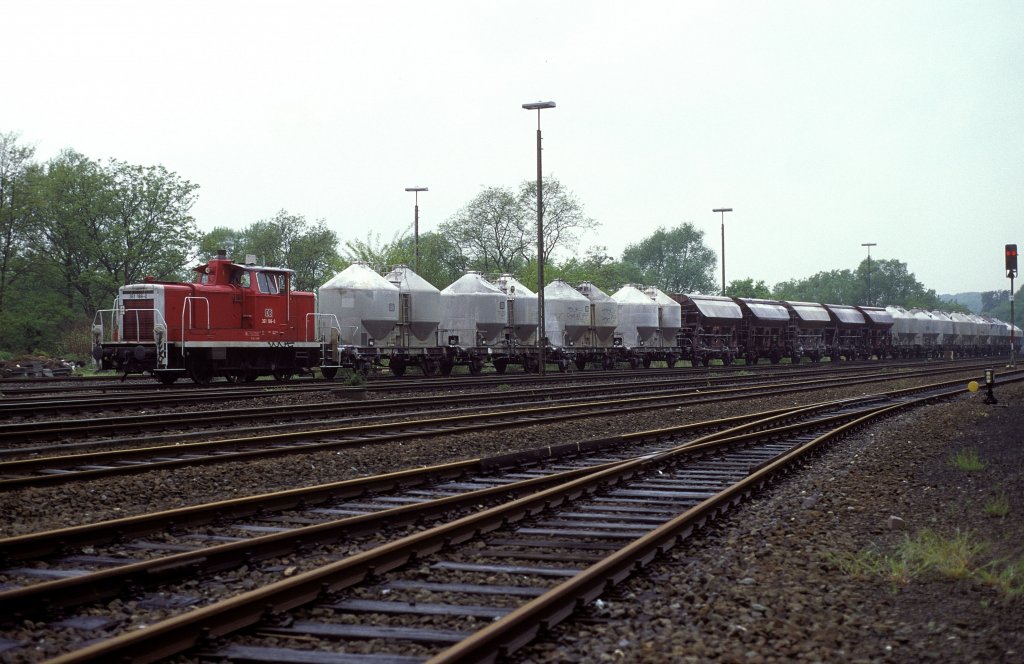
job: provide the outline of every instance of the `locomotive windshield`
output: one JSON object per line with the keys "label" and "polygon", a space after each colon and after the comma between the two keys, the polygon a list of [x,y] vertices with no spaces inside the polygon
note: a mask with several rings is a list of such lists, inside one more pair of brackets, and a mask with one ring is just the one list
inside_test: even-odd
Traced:
{"label": "locomotive windshield", "polygon": [[285,275],[281,273],[265,272],[257,272],[257,281],[260,293],[277,294],[281,292],[285,289]]}

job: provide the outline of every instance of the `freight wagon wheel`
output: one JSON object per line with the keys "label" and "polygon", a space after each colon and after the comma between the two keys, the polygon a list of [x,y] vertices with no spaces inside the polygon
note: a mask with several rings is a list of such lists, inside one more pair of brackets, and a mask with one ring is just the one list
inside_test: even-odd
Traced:
{"label": "freight wagon wheel", "polygon": [[679,360],[678,356],[673,354],[669,354],[666,359],[666,363],[668,368],[674,368]]}
{"label": "freight wagon wheel", "polygon": [[393,359],[389,363],[389,367],[392,373],[396,377],[400,377],[405,375],[406,369],[406,365],[404,362]]}
{"label": "freight wagon wheel", "polygon": [[438,374],[440,366],[438,361],[434,359],[427,359],[423,361],[422,368],[424,375],[428,377],[436,376]]}
{"label": "freight wagon wheel", "polygon": [[292,370],[283,369],[273,370],[273,376],[276,381],[281,382],[285,382],[290,381],[293,375]]}
{"label": "freight wagon wheel", "polygon": [[579,371],[584,371],[587,364],[586,360],[578,359],[575,362],[576,369]]}
{"label": "freight wagon wheel", "polygon": [[445,376],[450,376],[453,370],[454,366],[454,362],[447,360],[441,360],[439,369],[441,374]]}
{"label": "freight wagon wheel", "polygon": [[327,380],[332,380],[336,377],[338,369],[335,367],[321,367],[320,370],[323,377]]}
{"label": "freight wagon wheel", "polygon": [[482,371],[483,367],[483,359],[476,357],[470,359],[470,361],[468,366],[470,375],[480,375]]}
{"label": "freight wagon wheel", "polygon": [[652,363],[652,358],[648,357],[645,356],[642,360],[642,364],[645,369],[649,369]]}
{"label": "freight wagon wheel", "polygon": [[503,359],[498,359],[493,362],[494,367],[496,373],[500,374],[504,374],[506,372],[507,364],[507,360]]}
{"label": "freight wagon wheel", "polygon": [[603,358],[602,365],[603,369],[610,370],[614,369],[615,365],[615,360],[610,356],[606,356]]}
{"label": "freight wagon wheel", "polygon": [[711,361],[711,357],[709,355],[705,355],[700,358],[700,362],[704,367],[708,367],[709,366]]}

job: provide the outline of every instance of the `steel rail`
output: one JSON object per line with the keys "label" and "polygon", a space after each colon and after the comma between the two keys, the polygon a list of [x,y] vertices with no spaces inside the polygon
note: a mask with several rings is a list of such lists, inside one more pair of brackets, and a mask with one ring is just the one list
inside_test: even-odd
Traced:
{"label": "steel rail", "polygon": [[[284,413],[293,416],[319,415],[323,413],[370,412],[404,407],[433,406],[439,402],[451,403],[450,397],[434,395],[383,399],[353,403],[335,403],[298,405],[292,404],[272,405],[232,410],[226,413],[223,409],[199,411],[148,414],[52,421],[34,421],[0,424],[0,440],[63,436],[73,433],[82,433],[98,431],[113,431],[145,425],[151,427],[167,426],[198,420],[205,422],[230,421],[240,418],[248,420],[276,417]],[[705,387],[710,379],[712,384],[733,382],[752,383],[751,376],[740,377],[732,374],[721,374],[709,378],[692,376],[654,379],[628,385],[631,389],[649,394],[697,386]],[[526,398],[546,399],[551,395],[565,395],[565,388],[555,387],[516,389],[496,393],[492,391],[474,394],[459,394],[459,403],[478,403],[520,401]],[[573,386],[573,395],[600,395],[606,392],[623,390],[622,381],[614,381]],[[348,391],[361,392],[362,388],[324,387],[324,391],[338,393],[343,397]],[[278,396],[286,392],[259,393],[259,396]],[[768,378],[765,373],[755,379]],[[830,376],[829,372],[819,372]]]}
{"label": "steel rail", "polygon": [[[421,557],[530,516],[646,472],[680,454],[699,454],[707,449],[734,445],[754,438],[759,434],[743,434],[709,442],[698,439],[653,456],[618,463],[564,484],[399,539],[299,575],[160,622],[146,628],[85,647],[55,659],[53,663],[108,661],[113,658],[147,662],[178,653],[209,639],[223,636],[313,601],[329,593],[392,570]],[[499,637],[487,646],[471,639],[472,654],[450,648],[457,656],[449,661],[489,661],[500,653],[508,652],[539,628],[538,614],[550,624],[568,614],[593,591],[581,595],[576,585],[564,585],[573,592],[548,593],[509,615],[509,619],[498,621],[503,627],[483,631]],[[655,538],[645,537],[640,557],[615,556],[612,561],[594,568],[600,572],[587,578],[601,587],[621,581],[670,543],[674,543],[686,525],[726,501],[734,499],[740,490],[733,488],[721,493],[718,499],[704,500],[702,512],[686,511],[689,520],[681,526],[678,518],[670,522],[674,528],[660,527]],[[773,462],[758,470],[744,486],[766,479],[769,470],[776,470],[782,462]],[[910,406],[915,399],[894,406],[882,405],[871,410],[886,413]],[[841,426],[845,430],[868,423],[873,418],[858,415],[853,421]],[[797,452],[786,452],[783,458],[790,460],[813,448],[803,444]],[[935,400],[961,391],[957,390],[923,396],[923,400]]]}
{"label": "steel rail", "polygon": [[956,394],[958,390],[939,395],[930,395],[880,408],[839,426],[784,454],[754,471],[746,478],[689,509],[673,519],[520,607],[464,640],[427,660],[427,664],[453,664],[494,662],[532,641],[540,632],[562,622],[581,606],[593,601],[612,587],[618,585],[648,565],[659,555],[674,547],[715,514],[726,509],[768,482],[772,477],[826,443],[863,427],[885,416],[921,403]]}
{"label": "steel rail", "polygon": [[[569,397],[562,388],[554,391],[559,397],[553,399],[547,391],[517,390],[475,395],[460,395],[457,406],[451,406],[451,399],[444,397],[416,397],[353,403],[302,405],[287,404],[228,411],[223,410],[180,413],[163,413],[40,423],[34,421],[0,425],[0,439],[46,439],[93,432],[105,433],[143,428],[164,428],[198,421],[204,424],[229,423],[244,418],[247,422],[270,419],[274,423],[247,427],[250,436],[260,432],[281,432],[287,430],[304,430],[309,426],[304,418],[316,418],[326,413],[333,416],[322,423],[343,421],[348,416],[347,424],[363,423],[419,414],[426,409],[445,403],[447,413],[473,410],[468,404],[511,403],[521,407],[532,400],[540,400],[546,405],[574,402],[584,396],[591,398],[607,397],[607,389],[617,390],[616,396],[621,396],[622,385],[575,387]],[[16,446],[0,451],[0,463],[29,457],[38,459],[55,457],[97,448],[111,448],[136,442],[132,437],[120,439],[83,440],[55,445]],[[198,437],[211,435],[209,428],[175,433],[163,433],[146,436],[147,446],[195,442]],[[634,391],[645,396],[676,395],[683,386],[663,387],[659,384],[645,383],[634,387]],[[900,374],[901,378],[937,375],[951,370],[945,367]],[[757,382],[731,383],[723,380],[719,388],[756,386]],[[707,383],[702,379],[692,383],[686,380],[686,386],[706,388]],[[407,413],[393,413],[398,408],[413,409]],[[282,414],[288,415],[288,422],[278,422]]]}
{"label": "steel rail", "polygon": [[[200,570],[214,572],[268,558],[288,554],[313,542],[330,543],[346,537],[370,533],[385,525],[405,524],[442,515],[452,510],[528,493],[621,463],[617,460],[501,485],[309,526],[124,565],[79,576],[38,583],[0,593],[0,613],[23,618],[45,609],[73,606],[112,597],[125,588],[140,588]],[[362,496],[369,491],[420,486],[428,482],[461,477],[473,471],[490,472],[495,469],[517,467],[527,462],[550,461],[570,456],[620,447],[627,441],[624,436],[538,449],[520,454],[457,463],[335,483],[327,485],[217,503],[0,540],[0,555],[11,561],[53,552],[64,547],[101,543],[149,533],[170,521],[176,527],[202,524],[227,516],[248,516],[268,508],[280,510],[300,504],[316,504],[330,498]],[[653,440],[725,424],[736,424],[727,429],[705,435],[694,442],[708,441],[735,436],[743,432],[774,426],[782,433],[789,430],[784,423],[857,402],[873,401],[876,397],[843,400],[655,430],[645,435]],[[642,439],[642,434],[630,434],[633,444]]]}
{"label": "steel rail", "polygon": [[[546,406],[367,425],[284,432],[269,435],[229,438],[203,442],[87,453],[64,456],[37,457],[0,463],[0,474],[8,477],[0,480],[0,490],[49,485],[170,468],[263,458],[395,440],[433,436],[506,427],[510,425],[531,425],[576,417],[581,411],[596,410],[600,413],[614,407],[617,412],[644,410],[654,405],[733,400],[748,398],[766,392],[776,394],[816,390],[829,380],[790,382],[652,396],[644,396],[565,405]],[[279,443],[327,436],[352,436],[346,439],[273,447],[237,452],[226,452],[223,448]],[[846,380],[844,386],[892,380],[892,375]],[[86,469],[35,475],[16,475],[43,469],[84,468]],[[113,466],[101,464],[127,462],[136,460],[157,459],[151,462]],[[895,377],[901,379],[910,376],[902,374]]]}

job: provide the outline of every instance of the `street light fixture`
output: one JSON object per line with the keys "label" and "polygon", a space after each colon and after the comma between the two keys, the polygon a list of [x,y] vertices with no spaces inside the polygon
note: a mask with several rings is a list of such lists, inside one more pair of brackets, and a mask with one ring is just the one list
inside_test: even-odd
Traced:
{"label": "street light fixture", "polygon": [[721,259],[722,263],[722,280],[721,295],[725,296],[726,291],[725,264],[725,241],[724,218],[724,213],[733,211],[733,208],[718,208],[713,210],[714,213],[721,213],[721,235],[722,255]]}
{"label": "street light fixture", "polygon": [[871,257],[870,255],[871,247],[877,246],[877,243],[870,242],[868,243],[862,243],[861,246],[867,247],[867,259],[868,263],[867,268],[867,306],[872,306],[871,285]]}
{"label": "street light fixture", "polygon": [[544,301],[544,254],[543,221],[542,174],[542,139],[540,123],[540,111],[544,109],[555,108],[556,104],[552,101],[537,102],[521,104],[523,109],[537,111],[537,126],[536,143],[537,165],[537,250],[538,272],[538,361],[539,365],[538,370],[540,375],[545,375],[545,351],[546,343]]}
{"label": "street light fixture", "polygon": [[418,199],[418,193],[428,191],[428,188],[424,187],[409,187],[404,190],[410,192],[414,192],[415,199],[414,216],[414,271],[418,272],[419,268],[418,264],[419,254],[418,228],[419,226]]}

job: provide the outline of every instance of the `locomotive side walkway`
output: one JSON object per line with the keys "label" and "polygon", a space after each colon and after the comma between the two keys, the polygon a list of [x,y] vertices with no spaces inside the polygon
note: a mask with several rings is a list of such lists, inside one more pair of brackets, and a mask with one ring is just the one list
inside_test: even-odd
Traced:
{"label": "locomotive side walkway", "polygon": [[[1024,386],[997,387],[998,406],[983,405],[983,394],[914,411],[840,443],[801,472],[771,487],[760,500],[746,505],[651,568],[651,573],[621,586],[620,599],[593,611],[593,623],[556,628],[547,640],[518,652],[515,661],[736,662],[1024,662]],[[901,544],[910,541],[933,553],[939,549],[924,533],[935,533],[939,542],[972,542],[979,549],[965,564],[960,576],[931,568],[913,569],[914,558],[901,558]],[[974,450],[985,467],[974,471],[959,470],[950,457],[965,450]],[[987,573],[1002,573],[1012,592],[1000,591],[985,581]],[[913,568],[899,580],[888,573],[906,559]],[[849,574],[850,563],[868,568],[874,560],[883,571]],[[1004,499],[1006,515],[994,515]],[[1005,571],[1015,564],[1015,578]]]}

